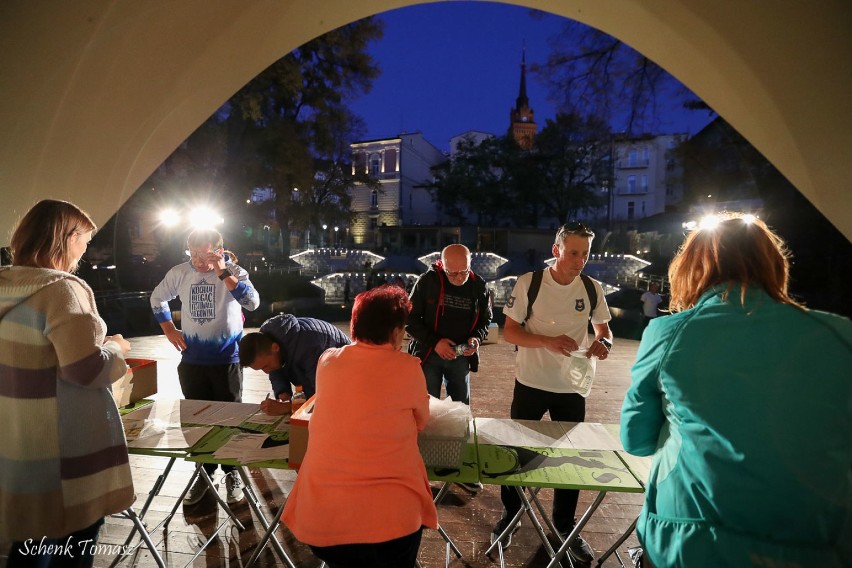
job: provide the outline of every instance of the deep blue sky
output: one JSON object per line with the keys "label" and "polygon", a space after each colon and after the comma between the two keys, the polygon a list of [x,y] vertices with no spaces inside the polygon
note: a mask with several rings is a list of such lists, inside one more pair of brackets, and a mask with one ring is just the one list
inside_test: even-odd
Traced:
{"label": "deep blue sky", "polygon": [[[544,62],[549,54],[548,39],[558,33],[565,18],[510,5],[478,1],[474,2],[445,2],[408,7],[378,15],[385,23],[384,37],[369,48],[383,70],[371,92],[355,101],[351,107],[366,121],[367,131],[364,140],[392,137],[402,132],[422,131],[427,140],[447,151],[449,138],[469,130],[479,130],[503,135],[509,126],[509,113],[518,94],[522,48],[526,45],[527,64]],[[672,105],[661,116],[660,133],[679,132],[695,133],[708,122],[707,113],[683,111]],[[547,99],[546,88],[527,73],[527,93],[540,129],[546,120],[555,116],[555,108]]]}

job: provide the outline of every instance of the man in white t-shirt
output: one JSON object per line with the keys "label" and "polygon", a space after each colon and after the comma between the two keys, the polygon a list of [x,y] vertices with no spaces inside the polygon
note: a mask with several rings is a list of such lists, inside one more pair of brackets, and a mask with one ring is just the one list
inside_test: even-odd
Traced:
{"label": "man in white t-shirt", "polygon": [[[544,271],[528,318],[528,294],[534,273],[527,273],[520,276],[504,309],[505,319],[504,339],[518,346],[516,377],[510,416],[514,419],[540,420],[547,411],[553,421],[583,422],[585,415],[585,398],[572,385],[570,377],[563,372],[563,362],[572,352],[584,351],[587,356],[605,360],[612,346],[612,336],[608,323],[611,318],[600,283],[589,278],[589,285],[593,285],[597,299],[593,307],[585,282],[580,275],[588,259],[594,233],[581,223],[568,223],[558,230],[552,250],[556,260],[554,265]],[[579,492],[575,490],[554,490],[553,524],[563,538],[573,530]],[[514,487],[501,487],[501,497],[505,510],[501,519],[492,531],[492,543],[498,539],[522,505]],[[582,565],[590,564],[594,558],[591,547],[579,536],[568,550],[573,560]],[[589,338],[588,327],[590,319],[594,330],[594,339]],[[511,541],[511,533],[503,537],[503,546],[508,546]]]}
{"label": "man in white t-shirt", "polygon": [[640,298],[643,303],[644,324],[646,328],[651,319],[658,317],[658,306],[662,301],[662,297],[658,292],[660,287],[655,283],[650,283],[648,291],[644,292]]}

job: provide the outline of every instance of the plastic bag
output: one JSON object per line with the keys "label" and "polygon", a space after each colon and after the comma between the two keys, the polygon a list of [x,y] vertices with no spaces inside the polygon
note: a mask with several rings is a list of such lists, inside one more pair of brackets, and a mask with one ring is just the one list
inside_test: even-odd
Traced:
{"label": "plastic bag", "polygon": [[586,352],[578,350],[563,358],[561,372],[562,379],[572,386],[577,393],[584,397],[589,395],[596,370],[596,357],[587,357]]}
{"label": "plastic bag", "polygon": [[459,438],[466,438],[468,434],[469,424],[472,418],[470,407],[463,403],[453,401],[449,398],[443,400],[430,396],[430,419],[422,433],[427,436],[434,437]]}

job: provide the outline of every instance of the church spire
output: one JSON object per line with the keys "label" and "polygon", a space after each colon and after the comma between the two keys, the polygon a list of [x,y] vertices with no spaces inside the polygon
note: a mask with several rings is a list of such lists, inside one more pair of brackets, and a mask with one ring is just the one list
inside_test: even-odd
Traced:
{"label": "church spire", "polygon": [[529,102],[526,90],[526,79],[525,48],[523,48],[522,55],[520,83],[519,95],[516,101],[516,110],[519,110],[523,108],[529,108]]}
{"label": "church spire", "polygon": [[521,147],[528,150],[532,148],[537,128],[534,119],[534,111],[529,105],[526,88],[526,75],[525,46],[522,52],[520,83],[519,94],[516,100],[515,108],[510,110],[510,121],[509,132]]}

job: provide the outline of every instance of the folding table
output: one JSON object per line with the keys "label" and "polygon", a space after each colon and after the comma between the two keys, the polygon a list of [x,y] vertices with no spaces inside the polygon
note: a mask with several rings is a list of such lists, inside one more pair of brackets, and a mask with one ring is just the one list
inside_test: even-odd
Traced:
{"label": "folding table", "polygon": [[[151,547],[149,534],[163,527],[167,530],[168,525],[195,480],[200,476],[206,483],[222,509],[241,531],[245,528],[218,493],[212,481],[202,467],[202,463],[215,463],[227,465],[238,465],[237,470],[243,481],[249,506],[258,517],[262,525],[266,527],[268,523],[259,508],[259,502],[252,489],[248,477],[240,464],[232,463],[228,460],[218,460],[211,455],[236,433],[246,431],[262,433],[272,433],[276,424],[254,424],[249,421],[252,414],[247,414],[241,423],[235,427],[208,425],[193,423],[192,415],[185,417],[181,412],[180,419],[181,427],[201,426],[210,428],[210,432],[189,447],[176,449],[140,448],[129,448],[130,453],[168,458],[169,462],[163,472],[156,480],[150,492],[140,515],[124,513],[134,521],[134,527],[125,543],[125,552],[117,557],[110,566],[112,567],[138,547],[127,548],[136,531],[140,530],[143,540]],[[195,471],[170,512],[152,531],[146,531],[142,519],[153,498],[159,493],[174,463],[179,458],[196,463]],[[190,561],[190,563],[215,539],[218,532],[227,520],[222,522]],[[290,568],[296,568],[276,539],[276,550]],[[162,559],[157,551],[152,548],[152,552],[158,564],[162,566]],[[179,404],[183,401],[159,401],[163,406]],[[219,402],[218,405],[238,405],[241,403],[227,403]],[[265,464],[270,468],[276,464]],[[280,434],[286,439],[287,433]]]}
{"label": "folding table", "polygon": [[[480,481],[479,474],[479,463],[476,446],[475,423],[472,423],[468,439],[462,452],[462,464],[457,468],[427,467],[426,469],[429,480],[443,482],[442,486],[434,498],[435,506],[439,505],[453,483],[476,483]],[[445,566],[449,566],[451,559],[450,551],[458,558],[462,558],[461,552],[440,524],[437,529],[442,538],[446,541]]]}
{"label": "folding table", "polygon": [[[548,567],[556,565],[610,491],[642,493],[644,488],[618,455],[621,445],[602,424],[480,418],[476,418],[476,438],[480,469],[480,478],[483,483],[513,487],[521,499],[522,507],[512,519],[504,532],[486,551],[486,556],[496,549],[500,552],[500,565],[505,566],[502,551],[502,540],[519,523],[524,512],[528,515],[551,560]],[[558,533],[536,497],[539,488],[590,490],[599,492],[557,551],[553,549],[532,507],[531,500],[535,502],[550,531],[558,538]],[[531,499],[526,496],[524,487],[531,488]]]}

